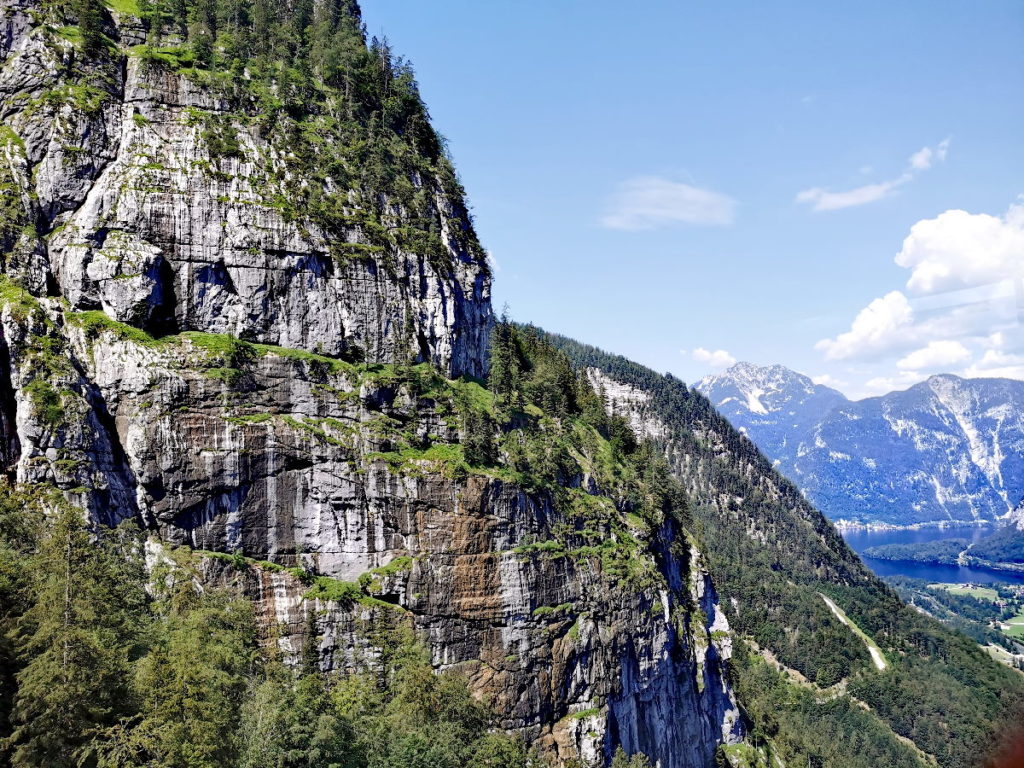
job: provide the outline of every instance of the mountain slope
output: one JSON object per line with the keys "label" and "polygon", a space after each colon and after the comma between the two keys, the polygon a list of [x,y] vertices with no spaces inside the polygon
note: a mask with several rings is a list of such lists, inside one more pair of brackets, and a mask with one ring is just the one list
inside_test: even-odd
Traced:
{"label": "mountain slope", "polygon": [[[776,709],[786,695],[769,681],[760,659],[791,669],[790,681],[811,679],[831,702],[864,702],[871,707],[873,725],[912,743],[943,766],[973,765],[990,748],[1018,711],[1024,678],[991,660],[972,642],[902,604],[893,592],[868,571],[825,518],[700,394],[673,377],[660,375],[635,363],[563,337],[549,338],[598,384],[616,413],[621,413],[659,445],[691,496],[696,529],[706,549],[729,621],[743,641],[738,681],[740,702],[774,743],[792,743],[831,766],[851,758],[830,754],[828,744],[815,742],[805,729],[793,725],[790,712]],[[814,732],[844,732],[851,710],[809,706],[803,712],[818,719]],[[823,596],[830,598],[853,624],[877,645],[889,666],[878,672],[863,639],[832,614]],[[893,758],[875,757],[879,765]]]}
{"label": "mountain slope", "polygon": [[[636,440],[617,441],[595,395],[559,355],[536,339],[498,333],[511,381],[491,391],[482,386],[492,325],[490,275],[457,181],[419,98],[411,72],[383,43],[365,40],[355,3],[243,0],[98,4],[0,0],[0,181],[4,186],[0,241],[0,435],[5,475],[50,512],[81,508],[100,540],[124,520],[146,529],[145,558],[156,587],[182,572],[185,605],[223,588],[252,604],[263,656],[223,670],[235,692],[205,713],[231,733],[240,728],[243,691],[278,684],[259,668],[279,664],[343,692],[350,676],[385,677],[394,638],[414,629],[433,671],[457,674],[491,710],[475,716],[474,732],[498,727],[554,765],[608,764],[617,749],[645,754],[665,768],[702,768],[727,748],[744,765],[764,763],[749,743],[729,677],[731,636],[703,555],[693,543],[680,493]],[[161,689],[169,647],[143,639],[110,662],[125,718],[100,720],[86,738],[86,765],[115,730],[130,744],[111,765],[185,764],[161,759],[160,697],[184,696],[170,722],[207,691],[202,683]],[[50,648],[20,645],[7,656],[6,628],[25,624],[10,603],[0,607],[0,726],[20,750],[48,722],[19,681]],[[199,662],[219,652],[195,626],[183,635]],[[217,759],[189,759],[194,766],[242,765],[225,743]],[[73,699],[88,702],[99,680],[83,672]],[[76,573],[70,555],[49,565],[40,578]],[[0,574],[7,585],[8,531],[0,526]],[[78,764],[55,734],[60,760],[36,764]]]}
{"label": "mountain slope", "polygon": [[707,377],[698,382],[696,389],[706,396],[727,419],[750,437],[767,456],[785,463],[788,470],[799,449],[794,437],[807,433],[833,409],[848,402],[842,393],[824,386],[814,384],[809,378],[779,365],[763,367],[741,362],[734,365],[721,375]]}
{"label": "mountain slope", "polygon": [[[39,742],[60,757],[26,764],[78,765],[109,756],[106,765],[248,766],[235,742],[269,699],[316,698],[283,732],[321,731],[323,709],[340,720],[382,706],[380,692],[406,689],[422,726],[395,764],[434,765],[432,750],[449,732],[423,739],[431,711],[452,715],[451,688],[435,681],[457,677],[488,709],[469,707],[472,741],[494,727],[555,766],[609,765],[619,747],[664,768],[821,764],[839,768],[924,765],[963,766],[983,755],[1024,690],[1020,680],[900,605],[851,555],[833,529],[701,398],[669,379],[647,391],[620,389],[619,408],[656,447],[607,410],[588,380],[539,334],[492,321],[487,267],[456,179],[407,68],[379,41],[367,41],[350,0],[131,2],[0,0],[0,180],[5,192],[0,229],[0,439],[5,470],[44,529],[56,517],[67,533],[21,561],[8,558],[23,542],[0,524],[0,723],[18,755]],[[99,680],[51,629],[89,631],[116,601],[99,593],[107,543],[122,538],[153,592],[173,591],[169,601],[135,590],[154,627],[123,642],[93,645],[121,709],[88,714]],[[66,703],[97,720],[70,754],[49,723],[67,726]],[[426,650],[411,679],[395,672],[394,642],[413,631]],[[216,629],[251,615],[252,636],[218,646]],[[188,716],[194,730],[181,742],[188,759],[166,760],[166,744]],[[457,763],[522,768],[521,748],[486,762],[468,754]],[[354,768],[390,768],[387,751],[351,756]],[[56,659],[60,673],[32,688],[33,673]],[[12,646],[8,627],[38,632]],[[131,523],[144,528],[145,542],[131,539]],[[314,750],[287,761],[313,764]]]}
{"label": "mountain slope", "polygon": [[[962,379],[949,375],[935,376],[905,391],[853,402],[780,366],[762,367],[740,364],[717,376],[706,377],[695,386],[738,428],[742,429],[833,520],[855,523],[913,524],[946,521],[994,520],[1006,515],[1024,496],[1024,383],[1002,379]],[[747,402],[751,392],[772,391],[752,409]]]}

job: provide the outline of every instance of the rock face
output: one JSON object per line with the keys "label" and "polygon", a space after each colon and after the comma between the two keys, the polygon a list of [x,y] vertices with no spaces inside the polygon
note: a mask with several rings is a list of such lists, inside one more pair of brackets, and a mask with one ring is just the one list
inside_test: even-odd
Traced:
{"label": "rock face", "polygon": [[[55,487],[101,524],[136,518],[151,532],[150,560],[192,550],[206,581],[242,588],[255,601],[266,636],[293,660],[312,642],[326,671],[360,667],[375,659],[374,631],[403,621],[419,630],[439,670],[459,667],[509,731],[517,731],[560,764],[575,759],[604,765],[617,747],[648,754],[659,768],[703,768],[721,746],[742,745],[746,729],[728,679],[731,634],[703,556],[675,516],[647,524],[601,486],[583,465],[564,480],[566,494],[597,517],[582,520],[578,508],[500,468],[480,472],[462,461],[467,402],[492,402],[494,397],[470,378],[484,374],[491,319],[489,272],[458,187],[444,174],[411,173],[401,184],[418,206],[361,188],[344,191],[332,177],[297,177],[293,147],[263,122],[256,107],[227,99],[195,69],[185,73],[163,61],[174,46],[152,50],[153,30],[130,16],[104,18],[104,30],[117,52],[87,56],[73,28],[47,18],[36,1],[0,0],[0,323],[0,458],[7,474],[20,483]],[[606,560],[624,540],[630,541],[629,573],[618,573]],[[321,204],[327,195],[341,209],[326,223]],[[306,211],[293,202],[318,184]]]}
{"label": "rock face", "polygon": [[380,222],[368,216],[363,192],[353,189],[343,200],[336,231],[326,233],[323,222],[289,206],[294,170],[284,138],[257,123],[256,109],[228,101],[190,76],[134,53],[147,36],[138,20],[126,17],[109,27],[125,54],[92,60],[52,27],[30,21],[36,3],[5,0],[0,5],[0,116],[4,124],[0,145],[7,160],[0,182],[8,193],[20,193],[26,206],[16,225],[34,222],[38,235],[9,226],[8,271],[22,276],[36,292],[57,291],[76,309],[101,309],[114,319],[157,333],[191,330],[228,334],[261,342],[385,362],[428,361],[452,374],[482,375],[491,320],[489,271],[460,197],[438,179],[416,176],[410,180],[425,204],[440,245],[429,256],[380,235],[381,228],[403,231],[414,224],[400,201],[376,201]]}
{"label": "rock face", "polygon": [[[618,746],[648,754],[665,768],[704,767],[719,745],[741,743],[745,729],[727,677],[731,635],[702,556],[672,517],[644,536],[645,581],[614,576],[580,545],[570,513],[545,493],[528,491],[513,481],[477,473],[463,475],[430,455],[395,451],[404,440],[429,439],[434,452],[461,439],[445,388],[477,384],[442,383],[426,368],[355,366],[307,353],[191,333],[156,341],[95,313],[68,313],[53,299],[34,305],[24,293],[20,303],[6,305],[2,333],[10,349],[21,453],[15,468],[19,482],[53,484],[106,523],[136,515],[168,545],[239,554],[250,562],[241,572],[214,559],[204,565],[210,580],[240,584],[256,601],[265,624],[283,627],[276,641],[293,658],[305,642],[317,642],[323,669],[347,669],[374,657],[368,627],[376,622],[408,621],[428,640],[438,670],[458,666],[498,713],[502,727],[521,732],[561,762],[577,756],[602,762]],[[321,597],[282,566],[298,566],[331,584],[350,584],[358,598]],[[596,503],[611,505],[591,478],[579,475],[571,484]]]}
{"label": "rock face", "polygon": [[1024,531],[1024,499],[1020,502],[1007,519],[1007,525],[1012,526],[1019,531]]}
{"label": "rock face", "polygon": [[851,523],[908,525],[916,523],[993,521],[1005,516],[1024,498],[1024,383],[1002,379],[963,379],[950,375],[938,375],[905,391],[851,403],[839,393],[781,367],[761,368],[744,363],[696,385],[737,428],[743,430],[832,520]]}

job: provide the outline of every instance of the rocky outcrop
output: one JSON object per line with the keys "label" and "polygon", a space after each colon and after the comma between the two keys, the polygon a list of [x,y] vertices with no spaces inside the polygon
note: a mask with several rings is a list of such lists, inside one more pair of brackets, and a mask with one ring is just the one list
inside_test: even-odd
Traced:
{"label": "rocky outcrop", "polygon": [[[601,551],[583,545],[595,531],[582,531],[572,512],[546,492],[527,490],[513,479],[452,464],[444,451],[459,444],[458,388],[477,384],[446,381],[425,367],[355,366],[305,352],[192,333],[156,340],[96,313],[68,313],[55,299],[37,303],[25,292],[3,311],[3,337],[10,348],[21,454],[16,466],[19,481],[55,485],[106,523],[136,515],[156,534],[153,546],[236,554],[201,561],[206,580],[238,585],[255,600],[269,640],[294,660],[305,643],[315,642],[323,669],[347,669],[374,663],[373,625],[407,621],[428,643],[437,669],[459,668],[497,713],[502,727],[520,733],[562,762],[573,757],[602,761],[617,747],[647,753],[663,768],[704,767],[719,745],[742,743],[745,729],[726,674],[732,638],[702,556],[673,517],[652,531],[635,521],[637,576],[613,571]],[[580,476],[572,484],[595,504],[610,504],[592,478]]]}
{"label": "rocky outcrop", "polygon": [[482,373],[491,318],[489,269],[466,216],[464,203],[437,178],[413,177],[410,182],[426,203],[438,235],[439,253],[418,252],[386,235],[418,226],[401,202],[385,200],[380,222],[368,217],[364,191],[351,191],[338,214],[347,222],[341,230],[327,233],[322,222],[289,205],[293,168],[286,142],[259,124],[253,107],[235,103],[192,76],[142,54],[145,30],[130,16],[111,23],[109,33],[121,42],[120,54],[88,58],[61,29],[31,20],[34,3],[6,0],[0,6],[0,116],[5,127],[0,142],[8,161],[5,189],[25,197],[20,223],[35,223],[35,232],[18,233],[6,271],[20,275],[37,294],[56,289],[75,309],[101,309],[113,318],[158,334],[188,330],[229,334],[266,343],[382,362],[428,361],[452,375]]}
{"label": "rocky outcrop", "polygon": [[437,670],[460,669],[506,730],[518,732],[558,763],[606,764],[617,747],[648,754],[659,768],[703,768],[721,746],[743,744],[746,729],[728,679],[731,634],[703,557],[676,514],[646,520],[601,484],[582,457],[560,486],[537,486],[499,461],[472,467],[465,450],[470,415],[493,428],[494,397],[472,378],[484,374],[491,323],[490,275],[457,183],[439,158],[396,166],[394,188],[372,189],[353,172],[347,189],[336,176],[350,156],[324,171],[270,121],[257,105],[200,68],[180,65],[181,42],[129,15],[105,15],[101,51],[90,53],[62,11],[27,0],[0,0],[0,327],[0,461],[18,483],[56,488],[100,525],[136,518],[149,531],[149,562],[185,557],[203,581],[242,589],[256,604],[265,640],[293,662],[312,644],[324,670],[355,669],[376,663],[378,631],[405,622],[426,641]]}

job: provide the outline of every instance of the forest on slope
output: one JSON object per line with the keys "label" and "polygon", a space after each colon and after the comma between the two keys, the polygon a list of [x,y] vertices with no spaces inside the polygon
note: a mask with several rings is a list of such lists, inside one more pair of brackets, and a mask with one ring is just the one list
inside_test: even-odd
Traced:
{"label": "forest on slope", "polygon": [[[658,426],[651,434],[690,495],[695,530],[705,543],[730,622],[748,648],[738,674],[741,700],[754,715],[754,720],[777,740],[790,740],[828,765],[856,764],[857,756],[835,754],[828,733],[845,732],[860,713],[855,702],[864,702],[883,727],[878,742],[886,730],[910,741],[941,765],[975,765],[1019,717],[1024,677],[988,657],[974,642],[902,603],[894,591],[869,572],[830,525],[745,437],[730,426],[705,397],[672,376],[660,374],[627,359],[555,334],[547,336],[580,370],[595,369],[611,380],[632,387],[645,395],[635,406],[608,404],[640,425],[653,418]],[[777,705],[787,687],[763,666],[757,649],[769,650],[774,658],[823,689],[842,681],[840,693],[828,707],[798,707],[799,716]],[[882,672],[872,669],[856,637],[825,617],[819,597],[828,594],[879,646],[890,666]],[[886,764],[876,756],[864,764]]]}
{"label": "forest on slope", "polygon": [[[605,360],[613,377],[629,370],[654,394],[673,439],[656,444],[635,435],[625,415],[607,412],[572,345],[502,322],[492,329],[488,270],[450,161],[430,123],[410,68],[364,34],[355,3],[257,0],[76,0],[72,2],[3,0],[3,207],[0,211],[0,423],[6,484],[0,493],[0,758],[14,766],[333,766],[372,767],[645,765],[645,753],[667,767],[766,765],[775,758],[820,766],[961,766],[983,760],[1024,692],[1020,678],[979,656],[969,642],[912,613],[858,564],[833,530],[755,450],[685,387],[620,360]],[[878,674],[866,643],[829,609],[824,594],[879,644],[890,667]]]}

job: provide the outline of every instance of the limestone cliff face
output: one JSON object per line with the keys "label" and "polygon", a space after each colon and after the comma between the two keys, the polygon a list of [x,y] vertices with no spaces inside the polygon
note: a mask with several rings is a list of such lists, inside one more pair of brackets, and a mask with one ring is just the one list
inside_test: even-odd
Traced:
{"label": "limestone cliff face", "polygon": [[[35,0],[0,0],[0,448],[4,471],[19,483],[55,487],[102,524],[136,518],[149,530],[151,560],[191,551],[204,580],[239,587],[255,601],[267,641],[295,660],[306,643],[316,643],[324,670],[341,670],[374,663],[374,631],[405,621],[426,640],[437,669],[460,668],[497,713],[501,727],[520,733],[559,764],[575,759],[603,766],[617,747],[648,754],[659,768],[699,768],[711,762],[719,746],[742,743],[746,730],[727,677],[732,638],[703,557],[675,516],[643,521],[598,481],[583,455],[574,455],[579,468],[563,478],[566,497],[531,485],[501,465],[472,468],[463,458],[467,409],[488,407],[492,395],[466,376],[484,374],[491,319],[489,271],[456,184],[416,172],[401,182],[416,206],[382,192],[369,204],[365,187],[343,191],[332,177],[299,177],[291,146],[244,103],[230,100],[194,72],[184,73],[147,54],[155,32],[131,16],[104,18],[104,55],[86,56],[73,28],[47,17]],[[311,212],[327,195],[340,208],[329,222]]]}
{"label": "limestone cliff face", "polygon": [[7,271],[22,275],[34,292],[59,292],[75,309],[101,309],[113,318],[157,333],[190,330],[213,332],[334,355],[355,354],[380,362],[428,361],[452,374],[481,374],[491,320],[489,271],[460,197],[438,179],[414,175],[410,180],[438,234],[430,257],[387,235],[411,227],[410,212],[397,199],[374,200],[380,221],[368,218],[366,192],[328,189],[341,198],[334,231],[288,203],[298,180],[287,140],[259,123],[252,104],[234,102],[186,74],[137,53],[148,33],[132,16],[109,19],[108,33],[119,42],[118,53],[88,58],[61,29],[39,21],[38,1],[2,0],[0,7],[0,149],[6,161],[0,179],[6,195],[22,197],[21,210],[1,224]]}
{"label": "limestone cliff face", "polygon": [[[575,757],[602,763],[617,746],[644,752],[665,768],[705,766],[719,745],[741,743],[745,729],[726,674],[732,639],[702,555],[673,517],[651,530],[640,521],[629,522],[643,578],[617,574],[585,542],[595,535],[546,492],[529,490],[499,473],[468,472],[445,462],[444,448],[459,445],[461,427],[451,408],[452,388],[478,385],[440,380],[426,368],[354,366],[304,352],[191,333],[155,340],[97,314],[67,312],[58,300],[35,301],[19,292],[2,313],[21,452],[15,467],[19,482],[55,485],[105,523],[136,515],[155,533],[154,549],[175,545],[237,555],[233,560],[210,558],[201,565],[208,580],[239,585],[255,600],[268,637],[293,659],[306,642],[317,642],[323,669],[345,669],[373,662],[372,626],[407,621],[428,641],[437,669],[459,667],[499,715],[501,727],[520,732],[560,762]],[[586,474],[570,479],[573,492],[614,514],[614,504]],[[418,453],[405,442],[431,444]],[[612,526],[599,536],[615,539]]]}

